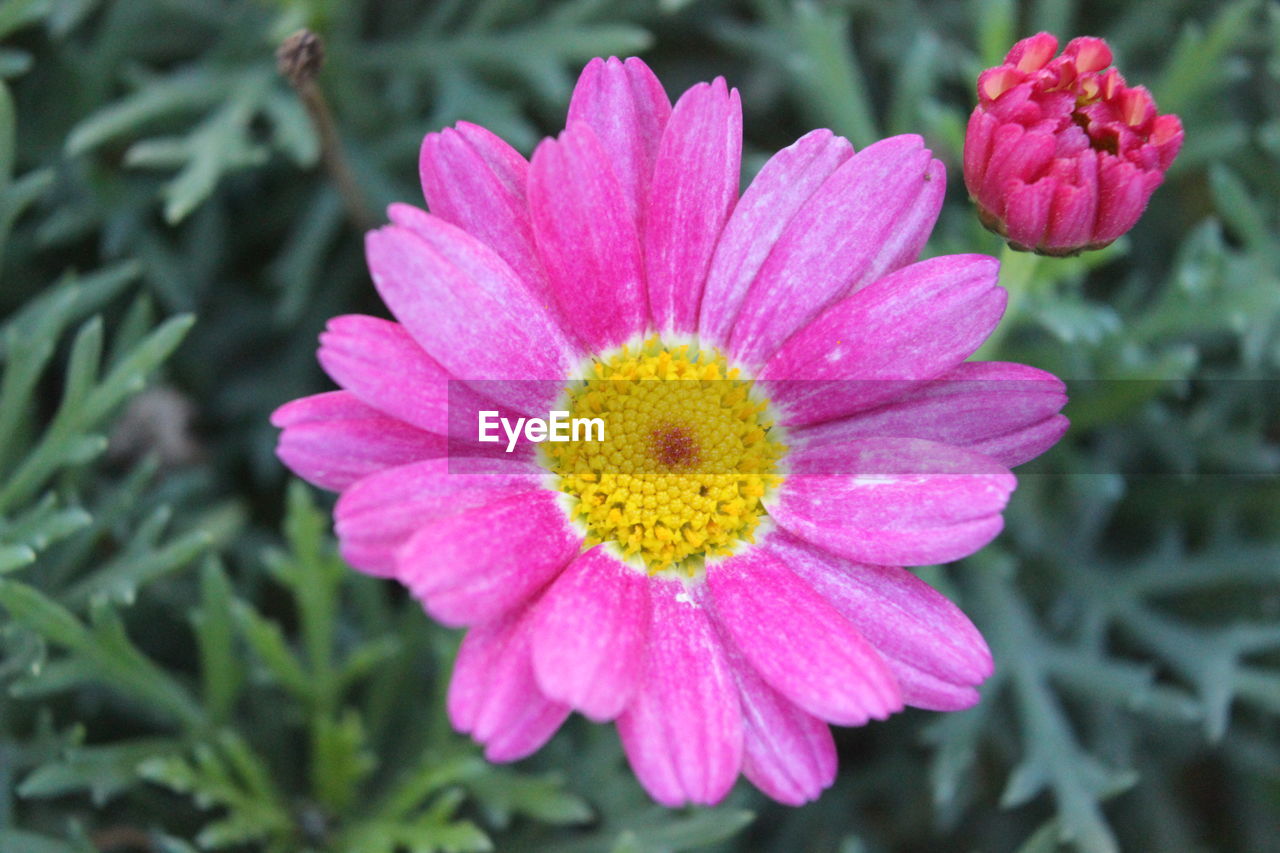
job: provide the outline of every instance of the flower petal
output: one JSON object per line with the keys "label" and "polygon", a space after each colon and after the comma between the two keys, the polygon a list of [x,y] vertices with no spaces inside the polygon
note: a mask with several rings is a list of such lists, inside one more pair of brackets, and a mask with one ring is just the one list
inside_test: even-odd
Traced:
{"label": "flower petal", "polygon": [[1116,157],[1100,158],[1098,181],[1099,197],[1093,239],[1097,244],[1104,245],[1118,238],[1133,227],[1144,211],[1152,193],[1163,182],[1164,174],[1158,171],[1144,171],[1131,163]]}
{"label": "flower petal", "polygon": [[721,344],[727,341],[731,325],[753,280],[786,227],[822,183],[853,154],[853,148],[847,140],[824,129],[812,131],[768,160],[739,200],[723,230],[710,266],[700,309],[699,334],[705,340]]}
{"label": "flower petal", "polygon": [[1057,444],[1067,431],[1070,424],[1069,419],[1062,415],[1053,415],[1019,429],[987,438],[970,445],[970,449],[996,460],[1007,467],[1015,467],[1036,458]]}
{"label": "flower petal", "polygon": [[476,741],[485,745],[485,758],[495,762],[513,761],[533,753],[551,737],[571,712],[567,705],[548,699],[538,690],[530,659],[530,614],[523,608],[510,614],[469,630],[460,646],[448,692],[447,708],[452,724],[458,731],[471,734]]}
{"label": "flower petal", "polygon": [[282,430],[276,451],[281,461],[300,477],[318,487],[334,491],[341,491],[360,479],[376,472],[446,454],[445,436],[425,432],[367,406],[347,391],[336,391],[300,398],[282,406],[272,414],[271,422]]}
{"label": "flower petal", "polygon": [[397,553],[397,576],[422,603],[433,618],[452,627],[478,624],[494,619],[525,602],[563,569],[579,549],[583,537],[571,529],[552,492],[541,491],[519,495],[457,513],[427,524],[417,531]]}
{"label": "flower petal", "polygon": [[932,379],[960,363],[980,346],[1002,315],[1008,294],[996,285],[998,261],[984,255],[955,255],[935,258],[907,266],[830,307],[786,342],[760,372],[771,400],[782,409],[782,423],[789,426],[820,422],[885,403],[912,390],[919,380]]}
{"label": "flower petal", "polygon": [[1006,184],[1004,217],[1007,239],[1015,245],[1030,248],[1042,245],[1046,241],[1053,201],[1058,183],[1050,178],[1043,178],[1029,182],[1013,179]]}
{"label": "flower petal", "polygon": [[860,564],[847,561],[781,531],[764,542],[763,549],[773,554],[843,614],[885,659],[901,686],[906,704],[937,710],[955,710],[975,704],[979,696],[974,688],[993,673],[992,654],[978,631],[960,609],[911,572],[897,567]]}
{"label": "flower petal", "polygon": [[967,128],[963,154],[963,171],[965,183],[972,196],[976,196],[978,188],[982,186],[984,174],[988,164],[994,131],[999,123],[997,119],[979,106],[971,114]]}
{"label": "flower petal", "polygon": [[624,60],[593,58],[582,71],[568,107],[567,125],[582,122],[589,125],[603,148],[638,223],[644,219],[644,208],[663,131],[671,114],[671,104],[659,80],[642,60],[632,57]]}
{"label": "flower petal", "polygon": [[883,719],[903,706],[897,684],[882,658],[835,609],[771,555],[755,548],[707,569],[707,581],[715,618],[751,665],[769,685],[808,712],[827,721],[844,725],[862,725],[872,718]]}
{"label": "flower petal", "polygon": [[810,447],[843,443],[856,439],[883,436],[925,439],[974,450],[1011,467],[1030,460],[1052,446],[1065,431],[1068,421],[1058,413],[1067,400],[1064,383],[1051,374],[1025,365],[995,362],[964,362],[934,381],[915,383],[905,395],[880,407],[791,432],[792,445]]}
{"label": "flower petal", "polygon": [[[493,445],[478,441],[479,412],[496,411],[513,422],[522,415],[497,403],[479,393],[494,384],[501,390],[507,383],[488,381],[465,382],[454,378],[416,343],[400,324],[357,314],[330,319],[327,330],[322,334],[318,359],[332,378],[366,404],[401,420],[448,438],[448,453],[457,463],[467,456],[502,456],[506,452],[505,441]],[[522,439],[513,452],[531,459],[533,446]],[[548,383],[559,388],[559,382]]]}
{"label": "flower petal", "polygon": [[483,393],[526,413],[547,412],[556,390],[554,384],[527,380],[562,380],[576,361],[575,352],[556,322],[504,261],[478,240],[439,218],[405,205],[393,205],[389,211],[397,223],[366,235],[368,262],[375,285],[389,308],[426,352],[452,375],[465,380],[517,380],[508,382],[486,381]]}
{"label": "flower petal", "polygon": [[1060,181],[1055,188],[1045,245],[1056,248],[1084,246],[1090,243],[1099,200],[1098,183],[1098,170],[1099,152],[1089,149],[1076,155],[1066,168],[1072,173],[1075,182]]}
{"label": "flower petal", "polygon": [[657,330],[689,334],[695,330],[705,277],[723,227],[738,196],[742,141],[741,106],[737,90],[729,90],[721,77],[712,82],[695,85],[679,99],[664,132],[653,175],[643,233],[650,311]]}
{"label": "flower petal", "polygon": [[343,558],[354,567],[373,575],[388,576],[395,574],[396,552],[420,528],[443,517],[539,490],[541,472],[534,466],[495,460],[478,460],[475,473],[452,473],[449,459],[440,458],[379,472],[358,481],[341,495],[334,510],[335,526]]}
{"label": "flower petal", "polygon": [[971,451],[919,439],[873,438],[814,448],[797,448],[787,457],[791,471],[777,494],[767,501],[770,514],[779,525],[809,542],[855,561],[893,565],[923,565],[946,562],[967,556],[990,542],[1002,527],[1002,512],[1017,480],[998,462]]}
{"label": "flower petal", "polygon": [[536,249],[526,196],[529,166],[526,160],[513,148],[490,131],[468,122],[460,122],[454,127],[427,135],[422,144],[419,165],[424,196],[431,212],[475,237],[502,258],[523,281],[540,305],[549,303],[550,287]]}
{"label": "flower petal", "polygon": [[750,367],[763,363],[791,334],[833,301],[853,292],[913,259],[923,246],[938,214],[945,189],[945,171],[917,136],[897,136],[872,144],[846,161],[812,195],[786,227],[751,286],[732,330],[730,344],[733,356]]}
{"label": "flower petal", "polygon": [[319,362],[332,379],[367,404],[405,422],[442,435],[448,433],[448,373],[418,345],[400,324],[374,317],[361,315],[346,315],[332,318],[320,338]]}
{"label": "flower petal", "polygon": [[621,344],[645,328],[648,312],[636,219],[605,151],[588,125],[574,122],[558,139],[541,142],[532,158],[529,193],[534,229],[540,253],[551,280],[555,301],[588,351],[597,353]]}
{"label": "flower petal", "polygon": [[620,739],[638,779],[654,799],[672,808],[688,802],[705,805],[716,804],[730,791],[741,766],[743,751],[743,721],[737,690],[723,650],[704,611],[679,581],[652,580],[652,610],[648,641],[648,664],[643,683],[625,712],[616,720]]}
{"label": "flower petal", "polygon": [[815,799],[834,782],[837,768],[837,756],[833,737],[826,723],[798,707],[765,683],[737,649],[728,644],[726,649],[739,688],[744,727],[743,774],[764,793],[783,804],[798,806]]}
{"label": "flower petal", "polygon": [[621,563],[600,545],[575,559],[547,590],[538,606],[532,637],[533,665],[544,694],[566,703],[598,722],[613,719],[624,710],[645,671],[644,657],[650,618],[649,577]]}
{"label": "flower petal", "polygon": [[[1016,185],[1019,180],[1024,182],[1034,180],[1040,176],[1052,161],[1057,146],[1053,134],[1037,130],[1028,130],[1017,124],[1001,124],[993,131],[987,169],[983,173],[982,183],[976,195],[991,212],[1002,218],[1004,214],[1006,188]],[[992,204],[1000,209],[991,209]]]}

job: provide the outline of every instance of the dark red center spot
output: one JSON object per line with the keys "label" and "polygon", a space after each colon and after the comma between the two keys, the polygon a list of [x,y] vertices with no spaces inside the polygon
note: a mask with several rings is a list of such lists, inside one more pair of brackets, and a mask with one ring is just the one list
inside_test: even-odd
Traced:
{"label": "dark red center spot", "polygon": [[654,457],[663,465],[670,468],[688,468],[697,462],[699,454],[698,447],[689,431],[680,426],[665,426],[655,429],[651,434],[651,444]]}

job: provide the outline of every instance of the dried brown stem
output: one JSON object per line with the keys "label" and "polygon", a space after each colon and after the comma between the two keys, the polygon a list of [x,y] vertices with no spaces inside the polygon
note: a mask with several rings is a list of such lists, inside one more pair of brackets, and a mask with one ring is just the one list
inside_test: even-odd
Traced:
{"label": "dried brown stem", "polygon": [[309,30],[303,29],[289,36],[279,47],[276,54],[278,69],[294,88],[307,110],[320,141],[323,166],[338,190],[348,217],[354,226],[362,232],[375,228],[378,223],[351,168],[326,99],[316,80],[325,57],[323,41],[319,35]]}

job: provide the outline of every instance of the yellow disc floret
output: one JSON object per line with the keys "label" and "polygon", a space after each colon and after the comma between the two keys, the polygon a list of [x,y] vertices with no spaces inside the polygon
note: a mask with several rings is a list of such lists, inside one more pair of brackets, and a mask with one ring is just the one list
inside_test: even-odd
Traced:
{"label": "yellow disc floret", "polygon": [[651,574],[673,569],[694,576],[707,558],[732,554],[741,543],[750,542],[765,513],[761,499],[781,482],[777,464],[785,450],[767,413],[767,404],[717,350],[699,351],[687,346],[665,347],[655,340],[588,363],[587,378],[571,383],[562,406],[574,418],[600,418],[604,424],[604,440],[580,440],[543,444],[545,465],[556,475],[558,488],[570,497],[573,517],[587,528],[587,546],[614,542],[626,559],[639,559]]}

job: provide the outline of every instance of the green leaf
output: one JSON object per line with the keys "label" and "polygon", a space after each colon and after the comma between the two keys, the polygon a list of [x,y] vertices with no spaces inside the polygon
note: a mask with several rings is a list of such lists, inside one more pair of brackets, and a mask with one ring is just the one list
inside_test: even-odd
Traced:
{"label": "green leaf", "polygon": [[224,96],[228,86],[226,79],[220,76],[198,71],[151,81],[136,93],[96,112],[76,125],[67,137],[66,152],[68,156],[77,156],[119,137],[136,131],[157,118],[171,114],[193,111],[214,103]]}
{"label": "green leaf", "polygon": [[849,35],[850,21],[847,13],[806,0],[802,0],[795,5],[793,30],[797,44],[796,69],[819,112],[836,132],[849,138],[858,149],[869,145],[880,137],[869,99],[869,89],[853,49],[853,43]]}
{"label": "green leaf", "polygon": [[1023,804],[1047,787],[1053,790],[1063,839],[1073,841],[1089,851],[1119,851],[1117,841],[1102,812],[1100,801],[1133,784],[1137,777],[1130,771],[1108,769],[1079,746],[1064,712],[1035,664],[1040,650],[1032,619],[997,569],[974,573],[981,602],[990,615],[992,653],[1012,669],[1008,679],[1021,709],[1020,720],[1025,730],[1024,757],[1009,778],[1000,801],[1005,808]]}
{"label": "green leaf", "polygon": [[1206,33],[1197,23],[1186,23],[1172,50],[1161,79],[1153,88],[1154,96],[1162,111],[1168,113],[1186,113],[1199,101],[1222,86],[1230,66],[1227,57],[1241,42],[1260,6],[1255,0],[1237,0],[1220,7],[1217,15]]}
{"label": "green leaf", "polygon": [[755,820],[754,813],[746,810],[721,808],[701,811],[688,816],[669,821],[645,831],[640,835],[641,850],[657,853],[665,850],[684,851],[712,845],[731,838]]}
{"label": "green leaf", "polygon": [[345,811],[357,798],[361,784],[377,766],[376,757],[368,748],[360,716],[351,709],[338,720],[321,717],[314,723],[313,750],[311,776],[316,800],[337,814]]}
{"label": "green leaf", "polygon": [[20,546],[30,549],[33,554],[45,550],[51,545],[72,535],[89,525],[93,519],[86,511],[78,507],[61,508],[55,495],[49,492],[35,504],[8,523],[0,522],[0,541],[13,546]]}
{"label": "green leaf", "polygon": [[18,793],[25,798],[47,798],[88,791],[94,804],[100,807],[141,781],[138,769],[142,763],[164,755],[177,755],[183,748],[181,741],[159,738],[115,742],[108,745],[71,748],[61,760],[42,765],[27,775],[18,788]]}
{"label": "green leaf", "polygon": [[35,560],[36,552],[30,547],[26,545],[7,545],[0,545],[0,574],[12,571],[27,566]]}
{"label": "green leaf", "polygon": [[16,119],[13,101],[7,85],[0,81],[0,190],[8,186],[14,171],[14,154],[16,142]]}
{"label": "green leaf", "polygon": [[47,191],[53,183],[54,173],[50,168],[26,173],[15,181],[5,183],[0,188],[0,259],[3,259],[9,232],[18,216]]}
{"label": "green leaf", "polygon": [[313,684],[301,662],[291,649],[282,631],[278,625],[262,616],[253,608],[247,604],[238,601],[233,604],[233,612],[243,635],[259,659],[276,682],[298,698],[305,700],[312,695]]}
{"label": "green leaf", "polygon": [[69,379],[63,401],[50,427],[0,490],[0,512],[29,497],[43,486],[54,473],[71,458],[93,455],[106,447],[104,438],[82,435],[97,426],[127,397],[144,387],[145,377],[165,360],[181,341],[194,322],[190,315],[173,318],[160,326],[108,371],[106,376],[90,389],[91,376],[96,369],[101,350],[101,327],[91,322],[81,331],[74,349]]}
{"label": "green leaf", "polygon": [[27,853],[96,853],[92,847],[64,841],[47,836],[16,829],[0,829],[0,850]]}
{"label": "green leaf", "polygon": [[462,755],[446,758],[429,753],[424,758],[417,769],[402,776],[385,797],[383,803],[374,810],[377,820],[387,823],[393,823],[404,819],[423,806],[432,795],[449,786],[484,775],[487,768],[483,761],[472,755]]}
{"label": "green leaf", "polygon": [[1016,40],[1017,10],[1013,0],[976,0],[972,4],[977,24],[977,40],[981,64],[983,68],[993,67],[1002,64],[1005,56]]}
{"label": "green leaf", "polygon": [[594,813],[584,800],[564,790],[564,778],[558,774],[535,776],[520,775],[495,768],[487,773],[477,775],[465,783],[484,809],[490,822],[498,828],[503,828],[509,824],[513,815],[519,814],[544,823],[569,825],[585,823],[592,819]]}
{"label": "green leaf", "polygon": [[206,560],[201,571],[201,603],[191,616],[200,653],[201,668],[202,697],[211,719],[219,724],[228,720],[244,679],[244,668],[236,653],[232,610],[233,596],[231,586],[219,562],[211,557]]}
{"label": "green leaf", "polygon": [[101,683],[148,710],[195,728],[204,726],[204,717],[200,707],[181,685],[142,653],[130,642],[117,615],[106,604],[93,607],[91,627],[84,625],[71,612],[31,587],[12,581],[0,581],[0,605],[7,609],[14,621],[37,633],[49,642],[72,653],[75,660],[84,665],[75,674],[75,680]]}
{"label": "green leaf", "polygon": [[192,761],[177,757],[158,758],[143,762],[139,771],[150,780],[180,793],[190,794],[202,809],[223,808],[226,814],[204,826],[195,838],[196,844],[206,850],[256,842],[282,841],[292,835],[293,827],[289,810],[281,803],[264,764],[239,738],[230,732],[224,731],[212,742],[199,744],[194,750]]}
{"label": "green leaf", "polygon": [[469,821],[459,821],[453,823],[387,824],[373,823],[362,825],[340,849],[345,853],[436,853],[486,853],[495,849],[485,833]]}
{"label": "green leaf", "polygon": [[1274,230],[1269,224],[1267,214],[1260,209],[1243,182],[1233,170],[1223,164],[1214,163],[1209,170],[1210,186],[1213,193],[1218,214],[1251,250],[1267,257],[1280,267],[1280,242],[1276,238]]}
{"label": "green leaf", "polygon": [[64,600],[73,605],[83,605],[96,598],[120,604],[132,604],[139,588],[165,575],[186,567],[211,546],[213,539],[207,531],[197,530],[183,535],[159,548],[152,548],[149,542],[146,548],[134,547],[141,544],[135,539],[126,551],[67,590]]}
{"label": "green leaf", "polygon": [[14,32],[39,20],[49,12],[50,0],[5,0],[0,5],[0,40]]}

